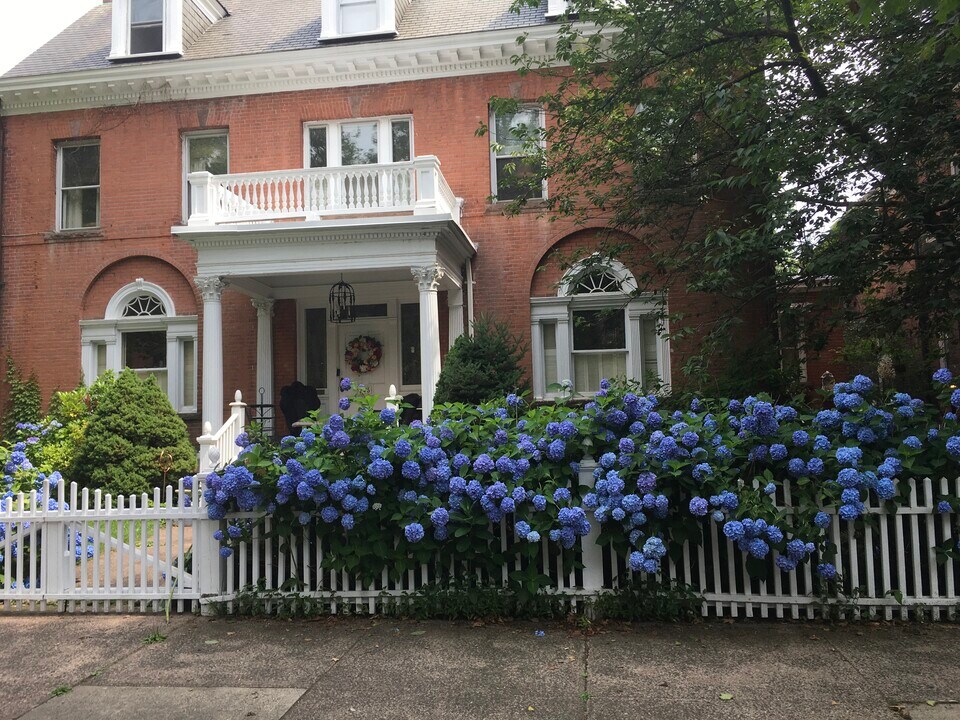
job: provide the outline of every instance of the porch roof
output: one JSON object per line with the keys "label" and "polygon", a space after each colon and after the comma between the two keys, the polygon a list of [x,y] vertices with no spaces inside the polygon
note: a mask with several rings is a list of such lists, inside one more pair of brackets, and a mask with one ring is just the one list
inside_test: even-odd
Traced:
{"label": "porch roof", "polygon": [[462,285],[462,265],[475,255],[477,248],[459,224],[448,214],[310,221],[253,223],[211,226],[173,226],[171,233],[190,243],[197,251],[197,275],[229,278],[231,285],[252,295],[280,298],[318,274],[334,275],[342,272],[369,273],[370,280],[410,278],[410,267],[440,264],[444,269],[444,284]]}

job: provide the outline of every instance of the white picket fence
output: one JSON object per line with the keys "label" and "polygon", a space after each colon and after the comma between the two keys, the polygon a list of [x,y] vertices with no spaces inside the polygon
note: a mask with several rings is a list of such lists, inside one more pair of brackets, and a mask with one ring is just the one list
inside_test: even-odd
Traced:
{"label": "white picket fence", "polygon": [[[239,543],[231,559],[222,559],[212,534],[226,523],[208,520],[200,493],[180,485],[137,497],[112,497],[62,484],[53,489],[57,503],[51,510],[49,485],[45,484],[39,501],[36,492],[12,498],[0,516],[5,536],[0,541],[0,610],[88,612],[176,611],[234,609],[238,593],[257,585],[269,591],[290,590],[315,599],[330,612],[376,613],[389,598],[397,598],[443,578],[468,572],[485,582],[507,586],[510,572],[523,568],[519,559],[493,573],[453,561],[423,564],[396,577],[386,570],[373,582],[363,583],[346,573],[324,568],[329,551],[310,525],[283,539],[272,536],[270,520],[255,525],[250,540]],[[936,513],[937,498],[944,494],[960,495],[960,480],[909,480],[909,502],[892,511],[869,507],[870,520],[862,532],[850,533],[851,525],[834,518],[829,531],[840,552],[833,560],[844,579],[844,596],[826,599],[845,617],[911,618],[921,612],[934,620],[956,617],[960,598],[960,562],[938,562],[936,548],[953,536],[954,513]],[[768,580],[748,576],[746,558],[712,521],[705,523],[703,543],[685,543],[678,558],[665,561],[663,576],[689,585],[703,596],[703,616],[813,618],[820,615],[822,583],[809,562],[789,574],[775,569],[775,552],[768,559]],[[552,579],[547,592],[568,596],[572,605],[622,585],[631,575],[624,558],[597,543],[596,527],[574,551],[564,551],[544,540],[536,560],[539,570]],[[514,542],[512,527],[505,521],[499,526],[500,550],[509,553]],[[776,499],[784,507],[790,507],[790,484],[785,482]],[[582,463],[580,483],[592,484],[592,462]],[[230,516],[230,521],[257,518],[255,514]]]}

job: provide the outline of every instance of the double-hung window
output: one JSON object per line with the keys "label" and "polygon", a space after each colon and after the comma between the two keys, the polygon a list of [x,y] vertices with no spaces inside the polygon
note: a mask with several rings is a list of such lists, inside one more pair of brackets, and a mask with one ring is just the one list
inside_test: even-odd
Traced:
{"label": "double-hung window", "polygon": [[190,188],[187,177],[189,173],[205,171],[215,175],[225,174],[229,172],[229,147],[228,134],[226,130],[216,130],[186,133],[183,137],[183,201],[184,219],[189,219],[191,208]]}
{"label": "double-hung window", "polygon": [[58,185],[57,230],[73,230],[95,228],[100,226],[100,143],[96,140],[63,143],[58,148]]}
{"label": "double-hung window", "polygon": [[345,35],[376,32],[379,26],[378,7],[378,0],[338,0],[339,8],[339,31],[341,35]]}
{"label": "double-hung window", "polygon": [[164,0],[130,0],[129,53],[133,55],[164,52]]}
{"label": "double-hung window", "polygon": [[549,397],[560,392],[563,385],[577,394],[589,394],[598,390],[602,379],[625,378],[640,382],[645,389],[653,389],[662,383],[669,383],[669,352],[662,315],[662,299],[655,296],[636,296],[636,279],[620,264],[608,260],[608,266],[582,266],[569,271],[557,296],[531,298],[534,389],[536,397]]}
{"label": "double-hung window", "polygon": [[544,123],[543,109],[538,106],[525,105],[512,112],[491,112],[490,122],[491,146],[491,180],[493,197],[501,201],[541,198],[545,196],[545,185],[539,160],[530,153],[530,143],[539,143]]}

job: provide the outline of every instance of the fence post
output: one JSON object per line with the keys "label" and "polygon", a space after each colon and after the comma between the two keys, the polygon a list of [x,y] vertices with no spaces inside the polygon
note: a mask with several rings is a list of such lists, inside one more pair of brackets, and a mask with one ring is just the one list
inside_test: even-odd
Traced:
{"label": "fence post", "polygon": [[246,423],[246,417],[245,410],[247,406],[243,401],[241,392],[238,388],[235,393],[234,402],[230,403],[231,413],[232,416],[239,416],[239,430],[237,434],[238,436],[244,430]]}
{"label": "fence post", "polygon": [[[201,597],[217,595],[222,593],[221,570],[222,563],[219,554],[219,543],[213,535],[220,526],[220,522],[201,515],[195,522],[193,538],[193,565],[194,581]],[[202,497],[207,475],[219,465],[220,456],[210,421],[204,423],[203,430],[204,434],[197,438],[199,446],[198,463],[198,472],[194,480],[195,493],[198,500]],[[245,405],[240,403],[241,407],[235,409],[232,402],[232,412],[241,414],[245,413]],[[212,609],[201,603],[201,614],[212,614]]]}
{"label": "fence post", "polygon": [[[603,566],[602,547],[597,543],[600,533],[599,523],[591,519],[591,530],[582,540],[583,584],[585,592],[597,593],[603,589]],[[580,484],[593,488],[595,481],[593,474],[597,462],[588,454],[581,461],[579,478]]]}

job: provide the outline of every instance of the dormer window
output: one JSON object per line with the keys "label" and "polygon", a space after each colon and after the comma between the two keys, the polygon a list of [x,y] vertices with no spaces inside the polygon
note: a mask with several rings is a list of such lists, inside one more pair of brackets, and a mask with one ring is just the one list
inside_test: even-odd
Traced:
{"label": "dormer window", "polygon": [[395,0],[322,0],[321,17],[321,40],[327,40],[375,35],[386,35],[395,34],[398,8]]}
{"label": "dormer window", "polygon": [[163,0],[131,0],[129,39],[130,55],[162,52],[164,48],[163,37],[164,26],[163,21]]}
{"label": "dormer window", "polygon": [[193,6],[196,0],[112,0],[112,46],[109,58],[113,60],[122,60],[181,55],[184,47],[183,28],[184,2]]}

